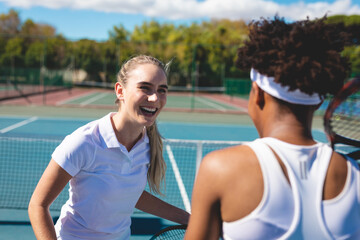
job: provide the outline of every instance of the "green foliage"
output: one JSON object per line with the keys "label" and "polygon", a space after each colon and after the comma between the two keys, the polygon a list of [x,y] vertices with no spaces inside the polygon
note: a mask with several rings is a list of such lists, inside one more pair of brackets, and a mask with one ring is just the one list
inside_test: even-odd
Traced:
{"label": "green foliage", "polygon": [[345,27],[346,26],[357,24],[360,24],[360,15],[349,15],[351,16],[343,15],[335,15],[327,18],[327,23],[344,23]]}
{"label": "green foliage", "polygon": [[73,54],[75,58],[75,63],[76,68],[84,69],[89,75],[89,79],[87,80],[100,81],[100,78],[99,73],[102,69],[102,58],[99,45],[96,41],[84,39],[83,39],[79,41],[78,41],[73,44]]}
{"label": "green foliage", "polygon": [[0,58],[0,64],[6,66],[23,66],[24,59],[23,57],[24,49],[23,47],[24,39],[19,37],[15,37],[7,41],[4,51]]}
{"label": "green foliage", "polygon": [[55,36],[55,32],[56,32],[55,28],[49,25],[45,24],[38,24],[34,22],[30,19],[28,19],[22,24],[20,32],[21,35],[33,37],[39,36],[44,37],[51,37]]}
{"label": "green foliage", "polygon": [[352,73],[350,74],[354,76],[356,75],[360,75],[360,45],[356,46],[352,46],[346,47],[343,53],[344,55],[348,57],[351,63]]}
{"label": "green foliage", "polygon": [[109,30],[109,40],[113,41],[117,43],[124,41],[127,41],[129,37],[129,32],[125,29],[123,25],[121,24],[119,27],[115,26],[113,28],[110,32]]}
{"label": "green foliage", "polygon": [[[6,14],[0,14],[0,66],[23,68],[36,68],[45,67],[52,70],[61,69],[84,69],[88,74],[87,80],[112,82],[116,81],[116,74],[123,63],[131,57],[138,54],[148,54],[156,57],[165,62],[172,60],[170,71],[168,78],[170,85],[179,86],[190,86],[194,83],[198,86],[222,86],[225,78],[248,78],[249,73],[238,70],[235,65],[237,50],[248,37],[248,28],[246,23],[241,20],[234,21],[225,19],[205,21],[188,25],[176,25],[169,23],[160,23],[154,20],[143,22],[141,26],[136,26],[132,32],[127,31],[122,24],[113,27],[109,32],[109,40],[101,42],[85,39],[71,41],[57,34],[55,28],[49,25],[36,23],[29,19],[22,23],[16,10],[11,10]],[[354,33],[348,38],[349,46],[344,50],[344,54],[351,60],[352,67],[354,72],[360,72],[360,15],[354,15],[350,16],[339,15],[328,17],[328,23],[344,23],[348,31]]]}
{"label": "green foliage", "polygon": [[54,69],[61,69],[65,68],[70,64],[71,60],[71,55],[69,43],[66,39],[61,36],[56,36],[58,37],[50,38],[46,39],[45,44],[45,63],[44,63],[47,68]]}
{"label": "green foliage", "polygon": [[116,74],[119,70],[120,69],[118,63],[119,59],[118,58],[117,50],[119,44],[117,44],[113,41],[109,41],[101,43],[100,44],[100,52],[102,60],[103,65],[102,68],[103,81],[110,82],[115,82],[116,80]]}
{"label": "green foliage", "polygon": [[334,24],[343,23],[345,26],[345,28],[349,34],[350,35],[348,41],[348,46],[344,49],[343,54],[349,58],[351,65],[352,70],[351,75],[359,75],[360,73],[360,15],[352,15],[348,16],[344,15],[335,15],[337,16],[332,16],[327,19],[327,22],[330,23]]}
{"label": "green foliage", "polygon": [[19,32],[20,28],[21,21],[18,14],[15,10],[11,9],[8,14],[0,14],[0,31],[1,33],[10,34],[16,34]]}
{"label": "green foliage", "polygon": [[30,45],[27,50],[25,56],[25,65],[29,67],[41,67],[42,62],[45,52],[44,45],[43,43],[39,41],[36,41],[31,44]]}

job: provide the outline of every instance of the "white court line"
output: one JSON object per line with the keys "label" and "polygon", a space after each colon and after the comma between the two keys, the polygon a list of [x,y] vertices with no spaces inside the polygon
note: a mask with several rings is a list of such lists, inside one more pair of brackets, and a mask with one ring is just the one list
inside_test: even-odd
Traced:
{"label": "white court line", "polygon": [[65,99],[56,103],[56,105],[59,105],[57,106],[62,105],[67,104],[67,103],[77,99],[91,95],[93,95],[97,92],[95,91],[90,91],[92,92],[88,92],[78,95]]}
{"label": "white court line", "polygon": [[14,124],[10,126],[0,130],[0,133],[5,133],[22,126],[34,121],[35,121],[39,118],[37,117],[31,117],[31,118],[24,120],[18,123]]}
{"label": "white court line", "polygon": [[245,112],[248,112],[248,109],[243,107],[239,107],[237,106],[236,108]]}
{"label": "white court line", "polygon": [[166,149],[171,163],[176,180],[177,181],[180,192],[185,208],[187,212],[191,213],[191,206],[190,201],[188,196],[183,182],[177,165],[172,151],[169,145],[166,145]]}
{"label": "white court line", "polygon": [[201,102],[207,105],[215,108],[221,111],[225,112],[227,109],[215,103],[210,102],[203,99],[199,97],[197,99]]}
{"label": "white court line", "polygon": [[97,100],[98,100],[106,96],[108,94],[106,93],[101,93],[103,94],[99,94],[85,101],[80,104],[82,106],[84,106],[96,101]]}

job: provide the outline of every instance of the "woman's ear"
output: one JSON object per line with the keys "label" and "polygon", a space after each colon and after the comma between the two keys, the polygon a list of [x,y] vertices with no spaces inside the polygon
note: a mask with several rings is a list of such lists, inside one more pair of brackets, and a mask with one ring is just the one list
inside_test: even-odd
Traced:
{"label": "woman's ear", "polygon": [[120,84],[122,83],[116,82],[115,85],[115,91],[117,99],[121,101],[122,100],[124,99],[123,94],[124,89],[122,85]]}
{"label": "woman's ear", "polygon": [[260,109],[264,109],[263,108],[265,104],[265,101],[264,92],[257,84],[256,82],[252,82],[252,87],[254,92],[255,102],[260,108]]}

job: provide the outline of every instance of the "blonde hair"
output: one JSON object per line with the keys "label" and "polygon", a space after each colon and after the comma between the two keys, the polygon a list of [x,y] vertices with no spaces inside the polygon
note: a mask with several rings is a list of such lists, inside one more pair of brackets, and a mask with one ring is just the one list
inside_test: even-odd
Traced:
{"label": "blonde hair", "polygon": [[161,183],[164,183],[165,181],[166,164],[163,155],[163,145],[162,138],[158,130],[156,122],[154,124],[147,128],[147,133],[149,138],[150,148],[150,166],[148,170],[147,177],[149,185],[151,191],[162,195],[161,190]]}
{"label": "blonde hair", "polygon": [[[154,124],[146,128],[149,139],[150,149],[150,166],[148,170],[147,177],[149,186],[151,191],[161,195],[161,186],[165,179],[166,165],[165,161],[163,157],[163,145],[162,138],[158,130],[156,122]],[[117,80],[121,85],[125,87],[130,73],[133,70],[139,65],[144,64],[153,64],[161,68],[167,76],[169,66],[171,62],[165,65],[159,60],[151,56],[143,55],[139,55],[130,59],[122,65],[120,70],[117,75]],[[115,103],[119,104],[119,100],[117,98]]]}

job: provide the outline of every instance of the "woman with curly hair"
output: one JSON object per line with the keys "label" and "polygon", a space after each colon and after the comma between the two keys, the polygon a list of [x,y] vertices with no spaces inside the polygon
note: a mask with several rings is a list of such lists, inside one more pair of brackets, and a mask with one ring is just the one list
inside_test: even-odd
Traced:
{"label": "woman with curly hair", "polygon": [[272,20],[263,20],[251,23],[249,39],[238,51],[237,65],[242,69],[250,71],[252,86],[249,98],[248,111],[260,137],[253,142],[212,152],[203,159],[194,186],[192,200],[192,213],[185,239],[217,239],[222,235],[226,239],[360,239],[360,171],[356,162],[335,152],[326,144],[315,141],[311,132],[313,115],[327,94],[336,94],[342,86],[348,74],[349,64],[341,54],[345,39],[339,25],[330,25],[325,23],[325,18],[313,21],[307,20],[288,23],[277,17]]}

